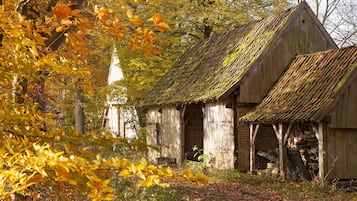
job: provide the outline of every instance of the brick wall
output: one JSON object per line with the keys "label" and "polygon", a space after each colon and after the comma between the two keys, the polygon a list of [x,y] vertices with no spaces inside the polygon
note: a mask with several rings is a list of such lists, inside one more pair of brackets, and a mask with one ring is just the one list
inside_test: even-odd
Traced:
{"label": "brick wall", "polygon": [[[238,170],[243,171],[249,171],[250,149],[250,130],[249,128],[250,124],[243,124],[240,122],[238,122],[238,143],[237,166]],[[256,151],[263,151],[269,153],[274,152],[274,149],[278,148],[278,142],[276,138],[275,134],[271,125],[261,125],[258,132],[256,139]],[[248,112],[254,108],[250,106],[238,106],[238,118],[244,115]],[[259,156],[256,156],[256,168],[266,168],[266,163],[269,161]]]}
{"label": "brick wall", "polygon": [[[272,127],[271,125],[260,125],[260,127],[256,137],[256,151],[263,151],[272,155],[275,154],[278,148],[278,142]],[[266,163],[270,161],[262,157],[256,155],[256,168],[259,169],[265,169],[266,167]]]}
{"label": "brick wall", "polygon": [[[237,157],[237,169],[241,171],[248,171],[249,169],[249,163],[250,137],[249,124],[243,124],[240,122],[238,122],[238,141],[237,146],[238,144],[237,152],[238,150]],[[241,117],[253,108],[254,107],[244,106],[238,106],[238,108],[237,112],[238,118]]]}

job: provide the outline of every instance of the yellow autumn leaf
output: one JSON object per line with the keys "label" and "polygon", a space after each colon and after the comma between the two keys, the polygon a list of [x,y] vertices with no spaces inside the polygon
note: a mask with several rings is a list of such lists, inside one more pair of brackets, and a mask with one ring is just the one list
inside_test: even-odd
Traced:
{"label": "yellow autumn leaf", "polygon": [[193,174],[192,171],[188,170],[184,170],[186,171],[183,171],[183,177],[189,180],[193,178]]}
{"label": "yellow autumn leaf", "polygon": [[129,9],[127,9],[126,12],[127,16],[129,19],[133,17],[133,14],[131,10]]}
{"label": "yellow autumn leaf", "polygon": [[101,192],[112,192],[113,190],[113,188],[108,186],[106,187],[101,188]]}
{"label": "yellow autumn leaf", "polygon": [[165,177],[166,176],[170,177],[173,176],[173,172],[171,168],[169,167],[167,167],[166,170],[165,174],[166,173]]}
{"label": "yellow autumn leaf", "polygon": [[133,162],[128,168],[129,171],[135,174],[136,174],[137,170],[137,167]]}
{"label": "yellow autumn leaf", "polygon": [[116,198],[117,197],[113,194],[108,194],[104,196],[103,200],[112,200]]}
{"label": "yellow autumn leaf", "polygon": [[122,170],[119,174],[119,176],[126,178],[130,178],[131,173],[130,172],[129,170]]}
{"label": "yellow autumn leaf", "polygon": [[76,184],[77,186],[77,181],[72,179],[68,180],[68,183],[75,186]]}
{"label": "yellow autumn leaf", "polygon": [[170,28],[168,24],[164,22],[161,22],[154,27],[161,32],[164,32],[165,30],[169,30]]}
{"label": "yellow autumn leaf", "polygon": [[140,186],[142,186],[149,187],[153,185],[153,181],[147,180],[140,180],[137,185]]}
{"label": "yellow autumn leaf", "polygon": [[157,167],[153,165],[148,165],[146,168],[147,171],[151,173],[155,171],[156,169],[157,171]]}
{"label": "yellow autumn leaf", "polygon": [[146,180],[149,181],[153,182],[155,184],[159,184],[160,182],[160,177],[157,175],[152,175],[148,176]]}
{"label": "yellow autumn leaf", "polygon": [[61,31],[65,30],[65,26],[59,26],[57,27],[56,28],[56,32],[63,32]]}
{"label": "yellow autumn leaf", "polygon": [[141,171],[137,171],[136,174],[137,177],[143,180],[146,180],[146,178],[145,174]]}

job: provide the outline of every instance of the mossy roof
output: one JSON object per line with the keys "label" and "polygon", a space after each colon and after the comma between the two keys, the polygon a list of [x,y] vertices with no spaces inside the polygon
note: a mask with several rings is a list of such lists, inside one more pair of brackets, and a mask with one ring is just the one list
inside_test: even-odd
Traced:
{"label": "mossy roof", "polygon": [[254,63],[263,53],[276,36],[284,27],[294,12],[306,4],[301,4],[298,6],[287,10],[277,15],[273,15],[262,20],[253,22],[237,28],[222,35],[213,36],[194,45],[185,52],[182,57],[178,60],[164,77],[160,80],[146,99],[143,105],[155,105],[181,103],[203,102],[217,100],[234,87],[238,87],[241,80]]}
{"label": "mossy roof", "polygon": [[353,46],[340,49],[332,50],[306,55],[297,56],[289,65],[287,70],[282,76],[274,87],[263,101],[251,112],[240,118],[240,121],[247,122],[265,122],[272,123],[272,122],[321,121],[334,107],[341,96],[353,79],[357,79],[357,46]]}

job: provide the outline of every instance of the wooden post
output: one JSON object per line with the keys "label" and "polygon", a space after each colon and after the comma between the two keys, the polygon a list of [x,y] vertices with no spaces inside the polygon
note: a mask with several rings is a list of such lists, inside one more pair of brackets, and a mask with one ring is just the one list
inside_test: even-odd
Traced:
{"label": "wooden post", "polygon": [[258,130],[260,125],[258,123],[255,127],[254,124],[250,124],[250,172],[252,172],[252,174],[255,170],[255,141]]}
{"label": "wooden post", "polygon": [[315,133],[316,137],[318,141],[318,155],[319,173],[319,178],[320,182],[324,182],[325,173],[324,172],[324,148],[323,131],[323,123],[320,122],[316,128],[312,123],[312,127]]}
{"label": "wooden post", "polygon": [[177,160],[180,161],[181,161],[181,163],[186,160],[185,155],[185,139],[186,141],[185,136],[185,122],[184,115],[185,117],[186,107],[188,105],[184,105],[182,109],[181,107],[180,119],[181,127],[181,131],[180,135],[181,145],[180,149],[181,153],[181,160]]}
{"label": "wooden post", "polygon": [[279,143],[279,166],[280,174],[282,179],[285,180],[287,175],[287,152],[286,143],[291,131],[293,123],[291,122],[290,122],[287,129],[286,133],[283,132],[283,124],[281,123],[278,124],[278,128],[275,124],[272,125],[277,138]]}

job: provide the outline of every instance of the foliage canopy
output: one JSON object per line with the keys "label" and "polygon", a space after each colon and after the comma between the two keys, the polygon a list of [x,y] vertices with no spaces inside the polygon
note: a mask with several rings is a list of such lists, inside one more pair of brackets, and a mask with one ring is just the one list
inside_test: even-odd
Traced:
{"label": "foliage canopy", "polygon": [[[159,178],[194,179],[190,173],[176,174],[169,168],[156,167],[148,164],[144,158],[139,163],[134,163],[119,156],[109,157],[102,155],[112,148],[113,143],[131,146],[137,149],[147,146],[138,141],[129,142],[122,139],[114,138],[109,134],[104,133],[100,134],[93,132],[86,135],[80,135],[71,128],[59,127],[57,105],[52,104],[63,88],[75,89],[81,87],[87,93],[94,93],[97,73],[98,50],[102,48],[99,41],[109,38],[125,40],[132,48],[154,52],[158,42],[155,31],[162,32],[170,28],[163,20],[162,14],[155,14],[150,18],[141,19],[132,9],[132,5],[145,4],[151,4],[151,1],[120,1],[117,6],[125,11],[121,14],[105,7],[99,2],[41,0],[37,1],[11,1],[0,1],[0,97],[2,104],[0,111],[0,150],[1,154],[0,183],[0,200],[9,200],[13,194],[26,196],[30,193],[29,188],[36,185],[52,186],[56,189],[57,195],[66,195],[62,193],[73,190],[82,192],[92,200],[110,200],[114,198],[109,182],[113,171],[120,176],[126,178],[133,176],[138,178],[138,186],[162,185]],[[69,94],[59,94],[64,97]]]}

